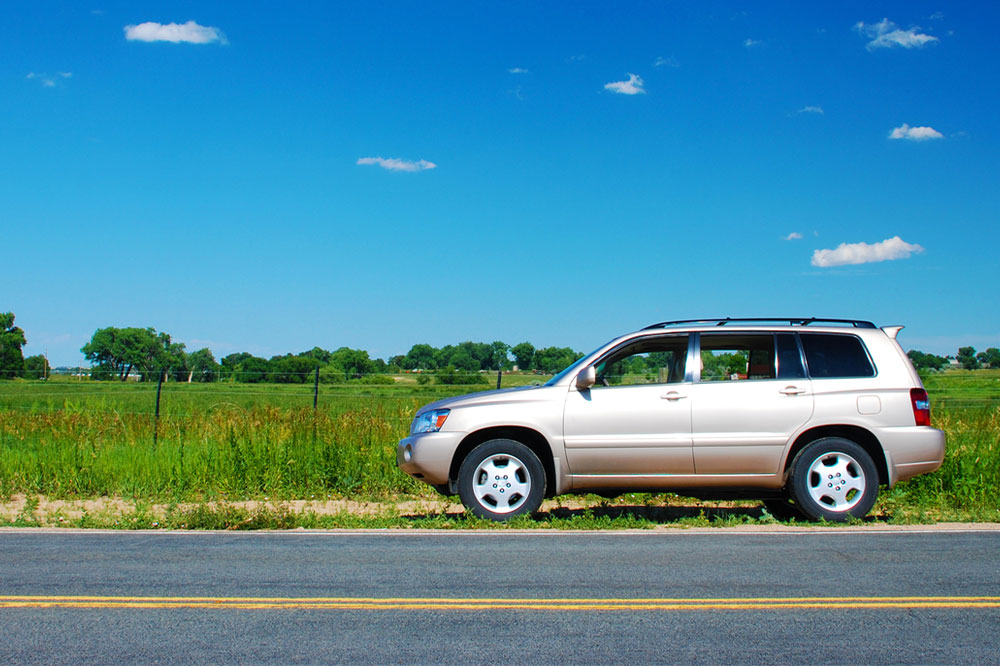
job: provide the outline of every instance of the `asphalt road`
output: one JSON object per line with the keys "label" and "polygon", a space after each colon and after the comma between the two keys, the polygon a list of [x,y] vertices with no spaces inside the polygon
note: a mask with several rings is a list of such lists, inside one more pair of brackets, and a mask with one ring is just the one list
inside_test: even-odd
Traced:
{"label": "asphalt road", "polygon": [[748,534],[718,530],[713,532],[603,533],[164,533],[0,531],[0,663],[470,663],[474,664],[691,663],[1000,663],[1000,532],[786,533]]}

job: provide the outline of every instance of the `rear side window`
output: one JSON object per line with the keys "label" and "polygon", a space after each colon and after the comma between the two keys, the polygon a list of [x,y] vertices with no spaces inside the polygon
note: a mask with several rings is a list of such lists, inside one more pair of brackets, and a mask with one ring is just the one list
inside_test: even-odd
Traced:
{"label": "rear side window", "polygon": [[809,333],[800,333],[800,339],[803,347],[810,377],[818,378],[871,377],[875,375],[875,370],[860,339],[854,336],[848,335]]}

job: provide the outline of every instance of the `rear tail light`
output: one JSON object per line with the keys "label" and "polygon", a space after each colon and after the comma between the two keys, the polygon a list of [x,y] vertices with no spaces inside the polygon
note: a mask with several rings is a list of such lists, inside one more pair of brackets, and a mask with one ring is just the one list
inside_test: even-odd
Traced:
{"label": "rear tail light", "polygon": [[919,388],[914,388],[910,390],[910,395],[916,426],[931,426],[930,407],[929,397],[925,389]]}

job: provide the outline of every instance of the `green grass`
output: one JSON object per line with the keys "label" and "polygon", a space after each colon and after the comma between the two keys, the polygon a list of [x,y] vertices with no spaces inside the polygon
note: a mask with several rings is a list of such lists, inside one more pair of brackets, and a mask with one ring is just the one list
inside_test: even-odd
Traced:
{"label": "green grass", "polygon": [[[320,386],[319,410],[312,411],[312,385],[164,384],[161,399],[161,417],[154,442],[155,385],[89,382],[70,379],[0,382],[0,498],[19,494],[70,499],[118,496],[142,503],[214,502],[191,514],[192,508],[156,518],[138,509],[127,515],[77,517],[65,524],[137,527],[151,523],[238,529],[244,526],[431,526],[451,528],[476,526],[462,516],[335,516],[300,513],[289,516],[274,508],[251,511],[226,504],[245,499],[283,500],[336,497],[371,499],[435,496],[433,490],[400,472],[395,465],[395,444],[406,432],[414,411],[425,402],[486,387],[421,385],[410,375],[389,386],[350,384]],[[894,522],[1000,519],[1000,371],[948,372],[927,378],[935,424],[948,434],[946,462],[938,472],[907,481],[882,494],[873,514]],[[531,526],[558,528],[643,527],[657,524],[716,525],[769,520],[758,508],[713,508],[712,503],[632,495],[608,505],[580,511],[557,510],[530,522]],[[534,375],[504,376],[505,385],[545,380]],[[7,523],[31,524],[30,515]],[[670,512],[680,501],[687,510]]]}

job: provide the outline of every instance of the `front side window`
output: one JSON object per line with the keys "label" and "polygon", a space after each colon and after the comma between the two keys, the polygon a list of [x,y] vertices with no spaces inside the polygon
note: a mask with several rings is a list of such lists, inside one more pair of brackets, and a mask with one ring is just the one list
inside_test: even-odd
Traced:
{"label": "front side window", "polygon": [[700,337],[701,382],[776,379],[775,337],[770,334],[725,334],[703,333]]}
{"label": "front side window", "polygon": [[875,375],[875,370],[860,339],[853,335],[812,333],[801,333],[800,337],[810,377],[817,378],[871,377]]}
{"label": "front side window", "polygon": [[676,383],[684,381],[688,342],[688,336],[667,336],[642,340],[627,345],[614,351],[596,365],[597,382],[595,388],[618,386]]}

